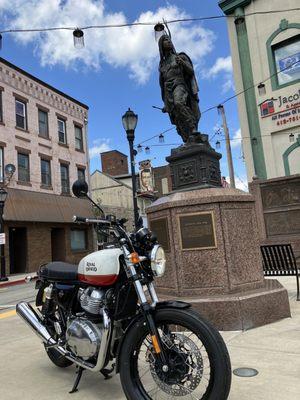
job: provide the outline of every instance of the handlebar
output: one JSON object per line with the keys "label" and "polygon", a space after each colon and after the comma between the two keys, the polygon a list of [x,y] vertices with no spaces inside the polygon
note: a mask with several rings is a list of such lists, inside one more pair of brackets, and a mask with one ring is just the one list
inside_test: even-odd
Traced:
{"label": "handlebar", "polygon": [[72,220],[74,221],[72,222],[78,223],[95,224],[99,224],[109,226],[112,224],[108,221],[103,219],[98,219],[88,218],[77,216],[73,216]]}

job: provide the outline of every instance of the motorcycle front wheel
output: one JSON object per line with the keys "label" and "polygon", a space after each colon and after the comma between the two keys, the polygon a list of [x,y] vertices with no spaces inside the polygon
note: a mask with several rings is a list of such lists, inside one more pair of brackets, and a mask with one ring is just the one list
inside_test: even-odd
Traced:
{"label": "motorcycle front wheel", "polygon": [[161,337],[162,343],[167,360],[167,366],[163,366],[155,354],[150,335],[146,323],[139,323],[130,330],[125,338],[121,353],[120,374],[122,386],[127,399],[134,400],[169,400],[173,399],[184,400],[226,400],[229,394],[231,382],[231,367],[227,348],[221,336],[217,330],[197,313],[191,309],[179,309],[167,308],[156,311],[155,322]]}

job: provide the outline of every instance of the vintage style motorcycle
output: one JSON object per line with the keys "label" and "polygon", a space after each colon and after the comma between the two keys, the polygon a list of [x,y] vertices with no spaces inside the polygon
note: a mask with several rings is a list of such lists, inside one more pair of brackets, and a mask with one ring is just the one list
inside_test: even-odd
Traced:
{"label": "vintage style motorcycle", "polygon": [[[118,220],[112,215],[104,216],[103,211],[98,207],[103,215],[102,219],[88,219],[74,216],[74,222],[85,224],[94,224],[101,233],[112,239],[103,249],[92,253],[82,259],[78,266],[62,262],[52,262],[41,266],[38,273],[36,305],[34,309],[29,303],[20,302],[16,308],[18,314],[42,340],[48,357],[57,366],[62,368],[69,367],[74,363],[77,367],[77,375],[71,393],[76,392],[83,370],[102,373],[107,380],[114,373],[120,373],[122,386],[127,399],[136,400],[149,399],[195,399],[224,400],[228,398],[231,381],[231,369],[229,356],[222,338],[213,326],[205,320],[186,303],[178,301],[159,301],[153,283],[155,278],[164,275],[166,262],[164,250],[157,242],[155,235],[143,227],[131,234],[127,233],[124,227],[125,220]],[[92,202],[88,195],[88,187],[84,181],[76,181],[73,186],[73,193],[78,197],[86,196]]]}

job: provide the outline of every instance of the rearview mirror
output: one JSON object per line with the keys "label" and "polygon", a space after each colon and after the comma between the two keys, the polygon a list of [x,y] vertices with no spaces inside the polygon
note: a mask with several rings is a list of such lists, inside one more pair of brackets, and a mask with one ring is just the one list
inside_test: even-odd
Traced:
{"label": "rearview mirror", "polygon": [[86,197],[86,196],[88,192],[88,184],[83,180],[78,180],[74,182],[72,186],[72,191],[75,196],[79,198]]}

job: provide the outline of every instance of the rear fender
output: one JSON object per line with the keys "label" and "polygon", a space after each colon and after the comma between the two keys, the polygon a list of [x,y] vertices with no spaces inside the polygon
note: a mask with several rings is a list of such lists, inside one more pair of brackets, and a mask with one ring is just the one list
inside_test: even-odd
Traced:
{"label": "rear fender", "polygon": [[[142,313],[141,314],[141,310],[131,321],[126,330],[118,346],[116,357],[116,373],[119,373],[120,363],[120,357],[122,350],[123,344],[125,337],[131,329],[138,329],[139,325],[140,324],[144,323],[144,317]],[[191,304],[185,302],[172,300],[170,301],[166,301],[158,302],[155,307],[152,308],[152,312],[155,317],[156,310],[157,311],[166,308],[185,309],[190,308]]]}

